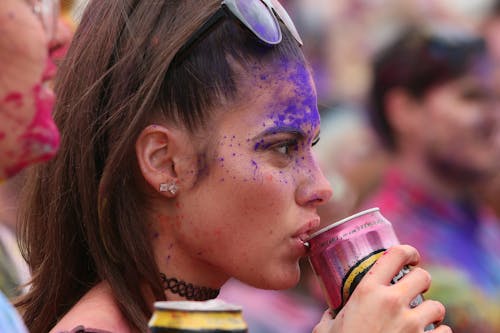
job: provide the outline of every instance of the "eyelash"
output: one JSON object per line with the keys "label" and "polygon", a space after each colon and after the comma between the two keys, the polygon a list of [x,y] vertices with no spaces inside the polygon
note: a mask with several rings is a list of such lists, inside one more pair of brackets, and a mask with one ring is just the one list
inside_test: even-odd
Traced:
{"label": "eyelash", "polygon": [[[279,153],[285,155],[290,155],[290,149],[291,147],[295,147],[294,151],[298,151],[298,140],[296,139],[289,139],[291,140],[286,140],[275,145],[273,148],[275,150]],[[313,147],[319,142],[320,138],[318,137],[311,143],[311,147]],[[287,151],[278,151],[283,148],[287,149],[285,150]]]}
{"label": "eyelash", "polygon": [[320,137],[318,137],[314,139],[311,144],[311,147],[313,147],[319,143],[320,139]]}

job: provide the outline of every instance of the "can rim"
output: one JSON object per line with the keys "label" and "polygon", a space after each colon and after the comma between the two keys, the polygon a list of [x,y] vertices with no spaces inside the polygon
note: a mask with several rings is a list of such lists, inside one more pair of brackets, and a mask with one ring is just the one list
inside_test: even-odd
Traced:
{"label": "can rim", "polygon": [[158,301],[154,303],[155,309],[160,310],[175,310],[180,311],[203,312],[239,312],[243,310],[241,306],[228,303],[221,300],[210,300],[208,301]]}
{"label": "can rim", "polygon": [[309,241],[319,235],[331,229],[347,222],[353,219],[362,215],[363,215],[377,211],[381,210],[377,207],[372,207],[374,208],[367,209],[365,210],[352,215],[333,223],[315,232],[309,236],[305,241]]}

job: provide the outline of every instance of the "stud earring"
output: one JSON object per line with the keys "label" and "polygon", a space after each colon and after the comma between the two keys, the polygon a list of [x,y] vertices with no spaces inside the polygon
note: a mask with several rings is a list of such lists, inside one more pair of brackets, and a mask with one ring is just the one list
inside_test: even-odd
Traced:
{"label": "stud earring", "polygon": [[178,188],[175,182],[173,181],[166,183],[161,183],[159,188],[160,192],[168,192],[172,195],[174,195],[177,193],[178,189]]}

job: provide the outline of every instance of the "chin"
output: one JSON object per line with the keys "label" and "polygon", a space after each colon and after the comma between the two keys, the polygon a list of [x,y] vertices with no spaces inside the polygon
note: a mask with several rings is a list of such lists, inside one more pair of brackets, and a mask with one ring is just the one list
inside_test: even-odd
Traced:
{"label": "chin", "polygon": [[277,272],[270,273],[268,279],[266,276],[262,276],[262,280],[251,283],[250,284],[257,288],[261,289],[272,290],[280,290],[289,289],[295,287],[298,283],[300,279],[300,271],[297,265],[296,269],[291,270],[291,269],[281,271],[276,273]]}

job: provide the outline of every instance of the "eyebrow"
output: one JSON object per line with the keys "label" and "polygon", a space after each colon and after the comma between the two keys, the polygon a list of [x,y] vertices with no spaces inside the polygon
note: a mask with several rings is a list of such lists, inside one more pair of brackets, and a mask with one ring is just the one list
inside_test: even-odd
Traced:
{"label": "eyebrow", "polygon": [[[257,135],[253,138],[254,141],[263,139],[264,138],[268,136],[282,133],[291,134],[297,136],[301,139],[306,139],[307,135],[303,130],[294,126],[275,126],[277,127],[272,127],[265,130]],[[320,131],[318,131],[318,132],[314,137],[312,141],[316,140],[319,136],[320,135]]]}

